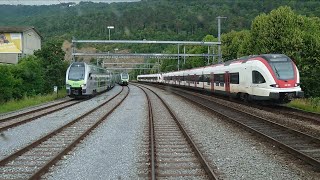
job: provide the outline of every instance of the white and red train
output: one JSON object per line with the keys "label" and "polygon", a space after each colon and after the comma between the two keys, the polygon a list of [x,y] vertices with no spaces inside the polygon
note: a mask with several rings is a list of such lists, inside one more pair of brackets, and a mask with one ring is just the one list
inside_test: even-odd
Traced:
{"label": "white and red train", "polygon": [[288,56],[281,54],[264,54],[251,56],[229,61],[219,64],[198,68],[159,74],[154,74],[138,75],[137,80],[143,82],[153,82],[162,83],[180,86],[187,86],[201,89],[215,93],[239,98],[248,101],[252,100],[261,101],[270,101],[278,103],[284,103],[288,102],[293,98],[303,97],[303,92],[300,87],[300,81],[299,72],[295,64]]}

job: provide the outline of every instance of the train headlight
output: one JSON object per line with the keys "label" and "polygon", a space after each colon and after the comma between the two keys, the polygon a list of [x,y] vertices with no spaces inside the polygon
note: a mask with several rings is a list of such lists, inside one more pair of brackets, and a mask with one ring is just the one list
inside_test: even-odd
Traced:
{"label": "train headlight", "polygon": [[280,86],[277,84],[272,84],[269,86],[277,88]]}
{"label": "train headlight", "polygon": [[86,87],[86,84],[82,84],[81,87],[84,88]]}
{"label": "train headlight", "polygon": [[295,85],[295,87],[300,86],[300,83],[295,83],[294,87]]}
{"label": "train headlight", "polygon": [[69,88],[72,86],[70,84],[66,84],[66,88],[70,89]]}

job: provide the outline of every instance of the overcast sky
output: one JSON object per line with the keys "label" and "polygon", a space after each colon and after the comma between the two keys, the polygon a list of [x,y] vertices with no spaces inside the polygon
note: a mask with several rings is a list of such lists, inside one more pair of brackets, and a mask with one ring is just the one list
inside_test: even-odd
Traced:
{"label": "overcast sky", "polygon": [[109,2],[107,3],[116,2],[126,2],[141,1],[139,0],[0,0],[0,5],[2,4],[19,5],[17,4],[30,5],[44,5],[57,4],[61,3],[72,2],[79,3],[81,1],[101,2]]}

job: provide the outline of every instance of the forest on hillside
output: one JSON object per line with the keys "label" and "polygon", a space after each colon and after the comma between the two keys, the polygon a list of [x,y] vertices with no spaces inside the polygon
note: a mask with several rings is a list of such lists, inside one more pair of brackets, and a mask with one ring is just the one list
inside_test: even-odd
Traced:
{"label": "forest on hillside", "polygon": [[108,33],[107,26],[113,25],[115,28],[112,32],[112,39],[129,39],[140,40],[144,39],[153,40],[200,40],[208,34],[217,36],[217,22],[216,17],[221,16],[228,17],[222,23],[222,32],[225,33],[235,30],[236,31],[250,28],[252,20],[261,13],[267,13],[274,9],[285,5],[290,7],[297,13],[309,16],[320,16],[320,2],[311,0],[265,0],[261,1],[251,0],[181,0],[177,1],[167,0],[143,0],[139,2],[123,3],[100,3],[82,2],[74,7],[67,3],[47,6],[26,6],[20,5],[16,6],[6,5],[0,5],[0,26],[22,25],[35,26],[41,33],[45,39],[50,38],[61,38],[71,40],[72,36],[78,39],[107,39]]}

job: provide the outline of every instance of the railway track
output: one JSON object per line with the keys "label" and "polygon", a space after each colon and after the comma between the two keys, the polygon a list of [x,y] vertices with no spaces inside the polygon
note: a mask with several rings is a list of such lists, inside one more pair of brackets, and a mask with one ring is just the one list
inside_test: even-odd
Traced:
{"label": "railway track", "polygon": [[[51,166],[52,166],[71,150],[95,128],[107,118],[124,100],[128,95],[130,90],[127,86],[124,91],[124,86],[121,91],[121,92],[92,110],[88,112],[58,129],[14,153],[0,161],[0,180],[11,179],[40,179],[42,175],[48,171]],[[117,104],[113,107],[108,106],[111,102]]]}
{"label": "railway track", "polygon": [[[263,105],[255,103],[247,103],[240,100],[235,99],[231,99],[227,97],[215,95],[210,94],[211,95],[207,97],[212,97],[220,99],[229,101],[246,106],[255,108],[266,111],[275,113],[276,114],[281,114],[287,117],[289,117],[295,119],[307,121],[316,125],[320,125],[320,114],[318,113],[307,112],[302,110],[291,108],[283,105],[279,105],[263,104]],[[177,89],[177,88],[183,89],[190,92],[199,93],[206,95],[208,96],[209,92],[201,91],[201,90],[186,86],[187,87],[177,87],[173,86],[173,88]],[[162,86],[168,86],[166,85],[161,85],[157,84],[156,86],[163,89],[164,87]]]}
{"label": "railway track", "polygon": [[320,114],[308,112],[297,109],[292,108],[280,105],[270,106],[258,106],[257,104],[256,108],[272,112],[285,115],[285,116],[306,121],[308,121],[314,124],[320,125]]}
{"label": "railway track", "polygon": [[227,106],[226,104],[211,100],[208,96],[190,92],[183,90],[173,88],[169,90],[177,95],[182,97],[200,106],[205,108],[219,116],[232,122],[249,131],[262,137],[281,148],[287,151],[297,157],[312,165],[316,171],[320,171],[320,139],[314,137],[293,129],[284,126],[271,121],[264,117],[261,117],[239,109]]}
{"label": "railway track", "polygon": [[23,113],[0,119],[0,133],[10,128],[16,127],[23,124],[39,118],[55,112],[63,109],[77,104],[81,102],[82,101],[69,100],[67,100],[62,102],[48,106],[40,108]]}
{"label": "railway track", "polygon": [[[149,179],[187,178],[188,179],[217,179],[217,175],[209,165],[193,141],[167,104],[154,92],[146,87],[137,86],[142,89],[147,97],[149,114],[149,135],[150,139],[149,146],[149,160],[150,162]],[[153,106],[157,101],[162,104],[162,108]],[[153,113],[156,111],[162,111],[160,112]],[[162,118],[164,117],[171,117],[169,118]],[[165,113],[168,115],[163,115]]]}

